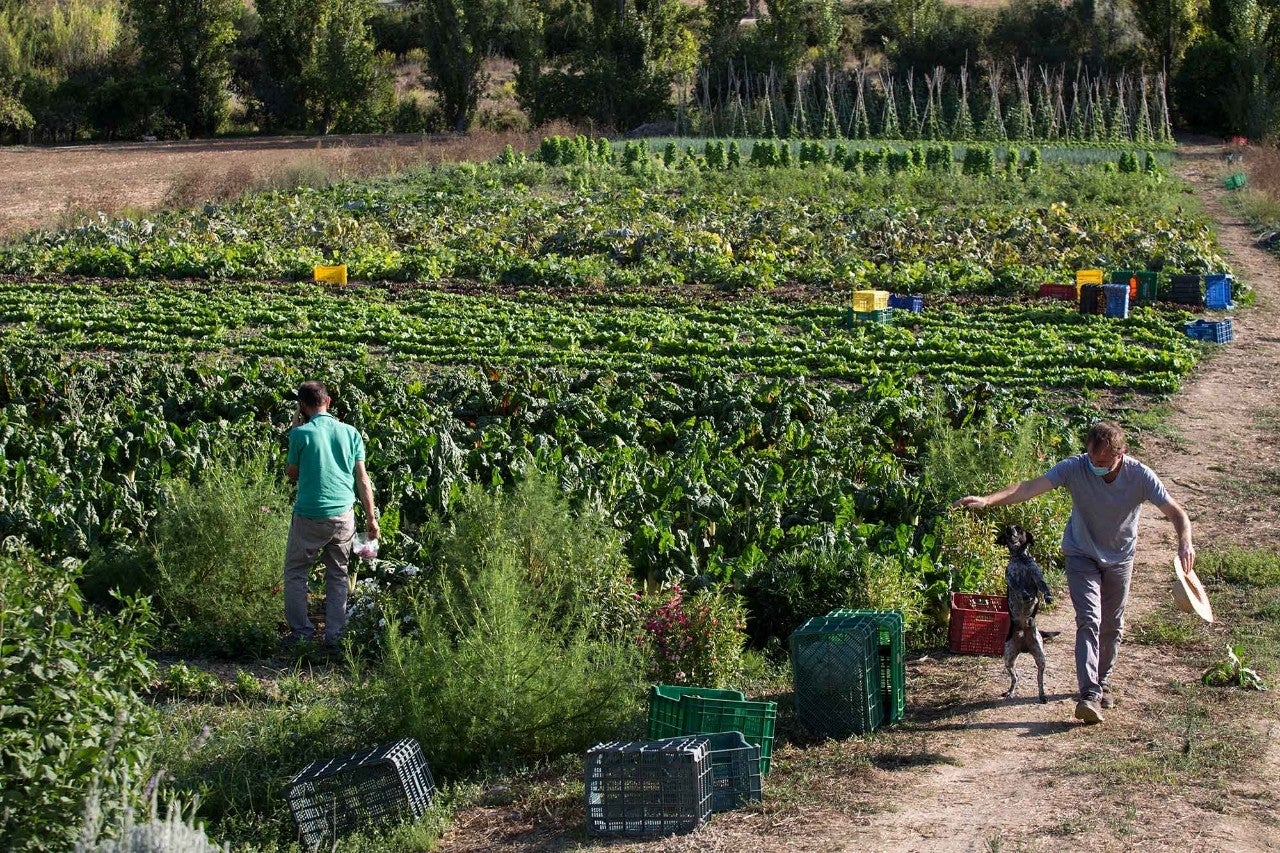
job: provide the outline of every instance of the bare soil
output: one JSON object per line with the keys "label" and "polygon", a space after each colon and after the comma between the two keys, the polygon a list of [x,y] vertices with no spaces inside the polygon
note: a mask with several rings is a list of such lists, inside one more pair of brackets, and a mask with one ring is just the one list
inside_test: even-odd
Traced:
{"label": "bare soil", "polygon": [[[1126,643],[1116,669],[1122,700],[1100,726],[1074,722],[1073,614],[1068,603],[1042,617],[1042,629],[1063,632],[1048,644],[1047,705],[1034,701],[1034,668],[1027,656],[1020,659],[1021,695],[1009,701],[998,697],[1007,684],[1000,660],[934,654],[908,664],[908,717],[901,726],[865,739],[814,745],[783,744],[776,750],[763,808],[725,813],[691,835],[624,845],[638,850],[875,851],[1280,851],[1277,781],[1280,777],[1280,732],[1274,695],[1224,691],[1207,720],[1182,711],[1203,667],[1173,645]],[[1280,263],[1254,246],[1254,234],[1223,205],[1225,165],[1221,146],[1199,141],[1180,148],[1176,170],[1193,185],[1215,221],[1238,278],[1256,289],[1256,306],[1235,314],[1235,341],[1202,365],[1174,400],[1169,421],[1142,437],[1142,460],[1154,468],[1192,517],[1197,546],[1280,547],[1280,520],[1275,491],[1280,482],[1280,445],[1258,420],[1276,417],[1280,363]],[[580,781],[560,780],[561,792],[462,810],[442,850],[554,850],[611,845],[588,842],[581,834]],[[1127,622],[1131,628],[1147,619],[1192,620],[1174,613],[1171,591],[1175,535],[1164,517],[1150,509],[1144,515]],[[1253,734],[1238,765],[1211,751],[1222,746],[1204,735],[1207,726],[1246,725]],[[1217,649],[1226,644],[1221,624],[1200,628]]]}

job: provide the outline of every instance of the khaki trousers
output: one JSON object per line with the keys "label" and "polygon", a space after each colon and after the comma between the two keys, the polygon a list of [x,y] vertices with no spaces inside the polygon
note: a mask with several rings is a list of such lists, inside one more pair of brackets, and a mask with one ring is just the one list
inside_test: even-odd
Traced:
{"label": "khaki trousers", "polygon": [[284,573],[285,617],[293,637],[311,639],[315,630],[307,612],[307,588],[309,575],[318,558],[324,562],[326,596],[324,641],[331,644],[337,642],[345,629],[347,621],[348,569],[352,551],[355,528],[354,511],[326,519],[310,519],[295,514],[292,519],[285,556]]}

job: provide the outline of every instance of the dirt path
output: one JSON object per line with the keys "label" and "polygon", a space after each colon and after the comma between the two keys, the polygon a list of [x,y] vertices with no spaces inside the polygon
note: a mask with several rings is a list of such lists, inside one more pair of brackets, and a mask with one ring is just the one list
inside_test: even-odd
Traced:
{"label": "dirt path", "polygon": [[[768,794],[788,801],[777,810],[728,812],[690,836],[631,846],[644,850],[912,851],[1085,850],[1280,851],[1276,782],[1280,777],[1280,732],[1274,699],[1258,700],[1256,726],[1266,750],[1265,773],[1198,787],[1176,771],[1152,772],[1144,755],[1190,755],[1199,747],[1193,718],[1172,729],[1183,685],[1195,684],[1200,671],[1168,645],[1125,644],[1117,669],[1122,701],[1099,727],[1074,723],[1073,615],[1068,602],[1043,618],[1043,628],[1063,633],[1048,645],[1047,705],[1037,704],[1025,677],[1020,700],[998,699],[1006,681],[995,658],[927,658],[909,664],[908,722],[897,731],[885,731],[869,741],[809,748],[784,745],[775,754],[775,763],[798,767],[784,780],[771,778]],[[1256,424],[1261,411],[1280,418],[1280,264],[1253,246],[1252,232],[1223,207],[1221,148],[1195,143],[1180,150],[1177,170],[1203,196],[1239,278],[1256,288],[1257,306],[1234,319],[1236,341],[1202,366],[1173,403],[1171,420],[1156,433],[1143,436],[1141,458],[1155,469],[1192,518],[1197,544],[1280,545],[1280,512],[1256,485],[1280,478],[1280,447]],[[548,850],[577,847],[577,834],[555,819],[497,807],[464,810],[442,848],[448,851],[495,849]],[[1144,514],[1128,619],[1130,626],[1170,607],[1174,538],[1171,525],[1149,507]],[[1027,676],[1033,665],[1024,657],[1019,670]],[[1135,767],[1131,784],[1123,781],[1129,763]]]}

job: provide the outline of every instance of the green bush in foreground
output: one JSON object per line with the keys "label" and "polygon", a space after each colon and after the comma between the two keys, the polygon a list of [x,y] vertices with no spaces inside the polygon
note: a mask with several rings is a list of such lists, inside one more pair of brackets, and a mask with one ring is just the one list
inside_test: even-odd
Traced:
{"label": "green bush in foreground", "polygon": [[95,790],[110,810],[127,800],[129,779],[138,777],[146,760],[143,745],[155,729],[155,715],[138,694],[151,679],[153,668],[145,653],[152,617],[146,599],[127,599],[119,613],[103,619],[85,610],[73,570],[44,565],[25,555],[0,556],[0,780],[0,845],[7,851],[67,850],[79,834],[85,797]]}
{"label": "green bush in foreground", "polygon": [[288,496],[275,476],[272,463],[260,457],[240,467],[218,462],[203,472],[195,483],[177,479],[170,483],[171,499],[160,508],[156,522],[157,582],[155,592],[164,619],[174,632],[174,642],[180,649],[200,654],[232,656],[267,654],[274,648],[282,607],[278,588],[281,582],[284,551],[291,517]]}
{"label": "green bush in foreground", "polygon": [[636,710],[643,674],[633,632],[609,631],[610,608],[602,608],[601,595],[610,593],[625,562],[620,562],[600,527],[574,517],[562,500],[549,500],[551,485],[535,479],[518,486],[514,493],[487,496],[473,488],[439,546],[443,570],[425,584],[416,614],[417,636],[405,636],[396,620],[389,623],[383,654],[359,692],[350,717],[385,738],[411,736],[424,745],[433,769],[447,776],[482,766],[530,761],[577,751],[600,739],[613,739]]}

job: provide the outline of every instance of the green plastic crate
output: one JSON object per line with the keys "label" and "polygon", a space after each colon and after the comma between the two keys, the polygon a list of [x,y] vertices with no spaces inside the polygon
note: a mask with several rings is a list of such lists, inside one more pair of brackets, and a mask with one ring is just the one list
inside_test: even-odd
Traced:
{"label": "green plastic crate", "polygon": [[850,310],[847,316],[849,324],[862,323],[891,324],[895,309],[891,308],[884,308],[870,311],[858,311]]}
{"label": "green plastic crate", "polygon": [[818,617],[809,620],[791,635],[790,642],[798,722],[813,734],[835,738],[872,733],[884,720],[884,702],[882,697],[878,626],[871,620],[861,617],[849,618]]}
{"label": "green plastic crate", "polygon": [[[748,742],[760,748],[760,773],[769,773],[776,721],[776,703],[747,701],[739,691],[718,691],[705,688],[658,685],[650,690],[649,737],[654,739],[680,735],[712,734],[730,731],[740,731]],[[680,729],[673,735],[660,734],[669,730],[673,722]]]}
{"label": "green plastic crate", "polygon": [[649,699],[648,728],[648,738],[652,741],[691,733],[683,730],[681,712],[681,701],[683,697],[690,696],[713,699],[736,701],[745,701],[744,693],[731,690],[722,690],[692,686],[657,685],[651,687]]}
{"label": "green plastic crate", "polygon": [[884,702],[884,721],[889,724],[900,722],[905,714],[905,620],[901,611],[861,610],[836,609],[827,614],[827,618],[868,618],[876,624],[878,631],[877,643],[880,657],[882,698]]}
{"label": "green plastic crate", "polygon": [[1147,305],[1154,304],[1158,297],[1158,272],[1145,270],[1134,272],[1138,282],[1138,291],[1136,302],[1140,305]]}

